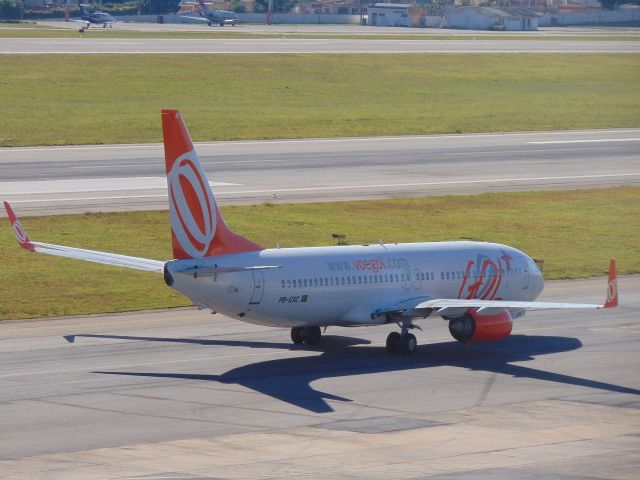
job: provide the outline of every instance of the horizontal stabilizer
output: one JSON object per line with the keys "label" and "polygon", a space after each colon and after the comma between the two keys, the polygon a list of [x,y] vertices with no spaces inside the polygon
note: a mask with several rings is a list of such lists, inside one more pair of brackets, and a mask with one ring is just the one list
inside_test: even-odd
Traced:
{"label": "horizontal stabilizer", "polygon": [[258,270],[277,269],[282,267],[280,266],[268,266],[257,266],[235,267],[234,266],[228,267],[194,267],[177,271],[174,273],[194,275],[196,277],[205,277],[212,276],[217,274],[237,272]]}

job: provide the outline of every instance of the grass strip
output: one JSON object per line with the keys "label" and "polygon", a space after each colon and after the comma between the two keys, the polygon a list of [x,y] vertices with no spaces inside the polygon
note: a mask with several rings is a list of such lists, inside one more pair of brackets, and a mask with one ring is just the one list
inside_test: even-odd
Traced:
{"label": "grass strip", "polygon": [[[533,257],[545,259],[545,276],[548,280],[606,275],[609,258],[617,258],[619,274],[640,273],[640,187],[619,188],[569,191],[510,193],[331,203],[231,206],[223,208],[226,220],[236,231],[268,247],[313,246],[331,244],[331,232],[347,233],[349,243],[428,241],[467,239],[501,242],[522,249]],[[26,252],[17,246],[7,219],[0,221],[0,258],[4,259],[1,269],[0,320],[61,315],[111,312],[187,305],[187,301],[165,286],[161,275],[110,267]],[[171,258],[168,217],[167,211],[34,217],[23,219],[23,224],[34,240],[158,259]]]}
{"label": "grass strip", "polygon": [[181,108],[195,140],[218,140],[382,135],[626,127],[640,127],[640,56],[619,54],[380,54],[138,55],[5,55],[0,63],[0,146],[12,146],[160,142],[159,109]]}

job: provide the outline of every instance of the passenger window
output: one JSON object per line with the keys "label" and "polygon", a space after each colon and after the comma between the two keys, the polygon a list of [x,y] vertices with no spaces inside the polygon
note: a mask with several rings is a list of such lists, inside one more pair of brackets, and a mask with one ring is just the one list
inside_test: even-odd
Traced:
{"label": "passenger window", "polygon": [[307,279],[304,279],[304,287],[307,287]]}
{"label": "passenger window", "polygon": [[317,287],[318,285],[318,280],[319,279],[315,278],[313,284],[313,286]]}

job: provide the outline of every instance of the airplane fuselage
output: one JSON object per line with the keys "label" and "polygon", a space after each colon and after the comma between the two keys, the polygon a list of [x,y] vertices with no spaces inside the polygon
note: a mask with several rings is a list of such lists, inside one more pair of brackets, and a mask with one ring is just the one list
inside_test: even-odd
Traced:
{"label": "airplane fuselage", "polygon": [[[215,310],[242,321],[265,325],[286,327],[316,325],[332,325],[349,326],[388,323],[388,316],[375,314],[379,309],[423,299],[445,298],[534,301],[543,289],[542,276],[534,261],[524,253],[512,247],[491,243],[462,241],[458,242],[379,244],[355,246],[268,249],[260,251],[199,259],[177,260],[166,263],[173,280],[172,287],[192,299],[195,304]],[[280,268],[222,273],[202,277],[177,272],[194,267],[237,267],[257,265],[272,265]]]}
{"label": "airplane fuselage", "polygon": [[452,338],[464,343],[502,340],[510,335],[514,320],[530,309],[601,309],[617,307],[618,299],[615,260],[610,260],[606,298],[603,304],[535,301],[545,284],[535,261],[521,251],[506,245],[470,241],[267,249],[235,232],[225,223],[179,110],[162,110],[162,121],[173,260],[166,261],[70,247],[31,240],[8,202],[3,202],[17,241],[24,250],[127,268],[164,274],[165,283],[190,299],[200,308],[207,308],[246,322],[278,327],[291,327],[290,338],[294,344],[318,345],[324,325],[349,326],[397,324],[400,330],[389,333],[385,345],[388,353],[414,354],[417,348],[417,340],[410,330],[420,327],[413,321],[435,315],[447,321]]}

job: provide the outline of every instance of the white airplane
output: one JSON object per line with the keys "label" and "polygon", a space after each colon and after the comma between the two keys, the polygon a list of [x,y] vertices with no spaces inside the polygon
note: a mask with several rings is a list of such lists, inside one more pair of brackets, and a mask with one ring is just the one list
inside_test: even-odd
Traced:
{"label": "white airplane", "polygon": [[[223,27],[227,25],[235,26],[239,21],[239,17],[235,12],[210,8],[203,0],[199,0],[197,3],[199,6],[199,16],[194,16],[189,14],[185,15],[179,13],[180,16],[194,20],[205,22],[211,27],[214,24],[219,25]],[[183,6],[191,9],[190,10],[184,10],[189,13],[193,12],[194,3],[184,3]]]}
{"label": "white airplane", "polygon": [[8,203],[4,203],[18,242],[27,250],[116,266],[162,273],[166,284],[186,296],[199,308],[207,308],[248,323],[291,328],[292,342],[316,345],[321,339],[321,329],[331,325],[349,327],[397,323],[400,329],[389,334],[385,345],[389,353],[414,353],[417,347],[416,338],[411,332],[417,319],[439,316],[447,321],[451,335],[460,342],[470,343],[503,339],[511,333],[513,319],[521,316],[529,309],[595,309],[615,307],[618,303],[615,263],[611,259],[606,302],[602,304],[535,302],[543,287],[543,278],[534,260],[521,251],[506,245],[471,241],[266,249],[232,231],[223,219],[180,113],[176,110],[162,110],[162,120],[174,260],[160,261],[31,241]]}

